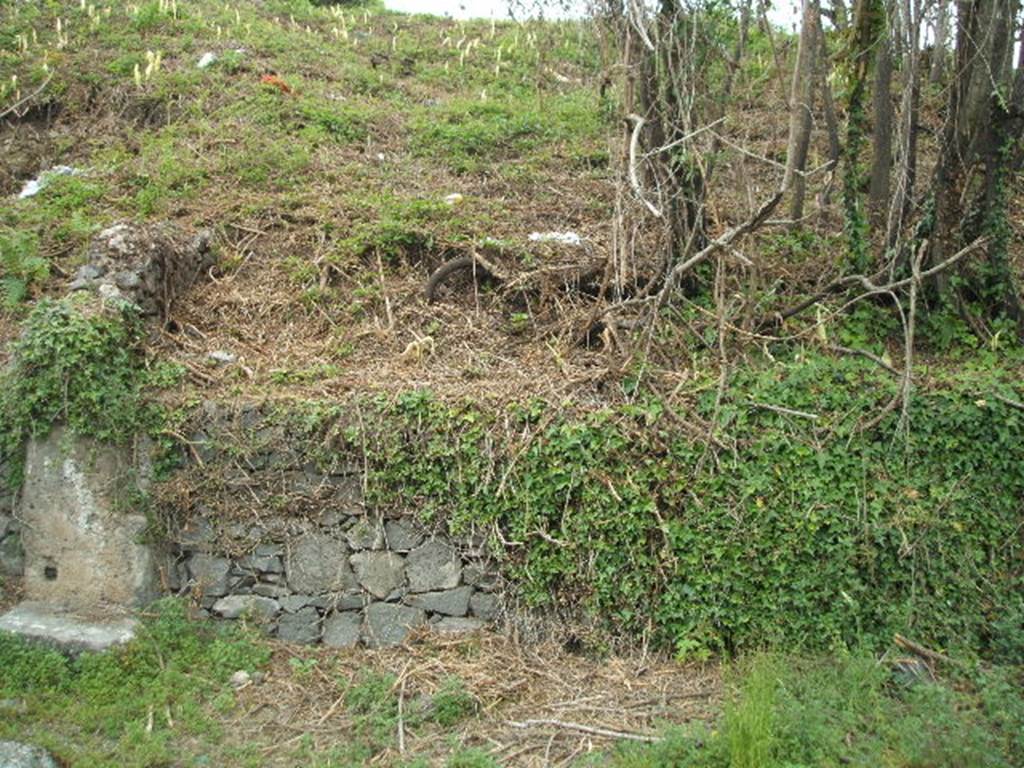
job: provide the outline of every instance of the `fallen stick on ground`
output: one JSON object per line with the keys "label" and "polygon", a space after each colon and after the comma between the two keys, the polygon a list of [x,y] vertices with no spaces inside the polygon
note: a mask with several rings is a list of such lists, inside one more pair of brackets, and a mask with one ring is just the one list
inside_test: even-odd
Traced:
{"label": "fallen stick on ground", "polygon": [[509,721],[509,725],[515,728],[524,729],[540,726],[552,726],[605,737],[638,741],[648,743],[658,743],[662,741],[662,737],[619,731],[552,719],[531,719],[521,722]]}

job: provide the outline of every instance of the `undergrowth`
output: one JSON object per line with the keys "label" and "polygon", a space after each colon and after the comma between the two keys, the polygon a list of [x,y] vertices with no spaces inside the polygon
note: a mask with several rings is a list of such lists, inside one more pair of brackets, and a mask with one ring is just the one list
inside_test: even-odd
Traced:
{"label": "undergrowth", "polygon": [[126,766],[176,765],[180,755],[174,740],[185,737],[216,742],[221,728],[217,714],[234,708],[234,696],[227,685],[228,679],[238,669],[254,671],[269,660],[268,648],[239,629],[239,625],[191,621],[183,601],[165,599],[151,606],[132,643],[102,654],[85,654],[74,661],[54,651],[33,646],[12,635],[0,632],[0,698],[25,701],[25,712],[7,711],[0,721],[0,739],[22,740],[27,736],[79,768],[97,768],[114,764]]}
{"label": "undergrowth", "polygon": [[734,690],[722,716],[713,728],[674,729],[659,745],[626,747],[590,762],[620,768],[814,768],[826,766],[952,768],[1010,768],[1024,762],[1024,704],[1014,687],[1024,683],[1020,669],[976,670],[941,683],[917,676],[901,677],[893,673],[893,667],[857,653],[811,658],[765,654],[753,655],[734,671]]}
{"label": "undergrowth", "polygon": [[[906,436],[900,430],[898,409],[870,429],[863,426],[894,394],[895,383],[867,361],[808,353],[750,365],[736,376],[725,399],[716,405],[714,383],[695,381],[691,413],[671,410],[654,396],[591,412],[563,412],[542,403],[518,405],[498,413],[473,403],[447,404],[422,391],[359,404],[297,403],[280,410],[292,445],[325,470],[364,455],[370,509],[412,509],[456,532],[500,530],[492,545],[521,596],[530,605],[568,611],[583,622],[621,636],[644,634],[686,659],[776,645],[806,649],[839,649],[863,642],[884,648],[897,630],[942,647],[968,648],[1007,662],[1022,654],[1020,500],[1024,495],[1022,415],[998,397],[1014,398],[1012,368],[964,369],[916,390]],[[714,449],[677,424],[687,418],[716,423]],[[812,419],[766,409],[763,404],[817,416]]]}

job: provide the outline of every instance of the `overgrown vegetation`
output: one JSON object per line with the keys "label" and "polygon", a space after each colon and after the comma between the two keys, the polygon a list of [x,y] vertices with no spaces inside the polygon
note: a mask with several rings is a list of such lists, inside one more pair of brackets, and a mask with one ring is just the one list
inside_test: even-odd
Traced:
{"label": "overgrown vegetation", "polygon": [[1024,760],[1024,707],[1012,688],[1022,683],[1019,670],[979,670],[954,684],[931,681],[917,666],[917,676],[868,656],[840,654],[827,658],[808,659],[789,656],[757,655],[736,670],[735,691],[715,729],[676,730],[657,746],[621,749],[615,756],[603,756],[593,763],[624,768],[796,768],[845,765],[866,768],[885,765],[958,768],[962,766],[1011,768]]}
{"label": "overgrown vegetation", "polygon": [[[23,740],[26,736],[84,768],[110,766],[113,754],[121,766],[148,766],[177,762],[181,754],[174,741],[186,735],[214,747],[224,732],[218,714],[234,710],[234,695],[227,682],[236,670],[254,672],[269,660],[269,649],[233,625],[217,625],[188,620],[186,603],[168,598],[152,606],[135,642],[100,655],[84,655],[73,661],[54,651],[29,645],[19,638],[0,632],[0,698],[25,702],[25,711],[6,711],[0,721],[0,740]],[[229,748],[219,757],[233,765],[254,764],[258,749]]]}
{"label": "overgrown vegetation", "polygon": [[[45,436],[55,424],[64,424],[74,433],[112,442],[125,442],[135,435],[158,430],[162,412],[149,397],[153,388],[171,383],[180,373],[174,365],[160,364],[149,367],[141,350],[142,326],[134,308],[126,304],[104,304],[79,294],[60,301],[48,300],[39,301],[25,322],[21,338],[11,345],[12,364],[0,374],[0,459],[16,459],[29,436]],[[4,480],[15,485],[19,480],[18,462],[7,465],[14,474]]]}

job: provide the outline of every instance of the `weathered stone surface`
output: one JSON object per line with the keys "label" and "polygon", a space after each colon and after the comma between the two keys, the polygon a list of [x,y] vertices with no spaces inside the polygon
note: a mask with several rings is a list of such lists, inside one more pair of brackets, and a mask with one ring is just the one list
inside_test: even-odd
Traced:
{"label": "weathered stone surface", "polygon": [[405,599],[406,604],[421,608],[428,612],[444,614],[450,616],[461,617],[467,614],[473,588],[469,586],[464,586],[437,592],[421,593],[408,595]]}
{"label": "weathered stone surface", "polygon": [[187,564],[188,573],[193,582],[206,596],[217,597],[227,594],[229,586],[229,573],[232,566],[227,559],[204,553],[196,553],[189,560]]}
{"label": "weathered stone surface", "polygon": [[475,563],[465,566],[463,570],[463,581],[484,591],[492,591],[499,586],[499,579],[496,573],[488,569],[483,565]]}
{"label": "weathered stone surface", "polygon": [[289,595],[279,601],[283,610],[290,613],[296,612],[308,606],[319,607],[323,607],[328,601],[324,598],[319,596],[301,595]]}
{"label": "weathered stone surface", "polygon": [[285,641],[304,644],[316,643],[320,638],[321,631],[319,614],[314,607],[304,607],[292,613],[285,613],[279,618],[277,633],[278,638]]}
{"label": "weathered stone surface", "polygon": [[213,549],[216,538],[216,532],[209,520],[204,517],[195,517],[179,530],[176,537],[178,545],[184,550],[208,552]]}
{"label": "weathered stone surface", "polygon": [[385,525],[387,544],[390,549],[401,552],[411,550],[417,547],[423,542],[425,535],[414,522],[403,520],[388,520]]}
{"label": "weathered stone surface", "polygon": [[333,601],[333,608],[338,611],[361,610],[371,600],[363,591],[358,591],[339,596]]}
{"label": "weathered stone surface", "polygon": [[6,536],[0,543],[0,575],[19,577],[23,575],[25,564],[24,553],[20,534],[14,533]]}
{"label": "weathered stone surface", "polygon": [[379,599],[383,599],[404,585],[405,577],[404,558],[394,553],[385,551],[364,551],[351,556],[351,563],[355,570],[358,581],[363,588]]}
{"label": "weathered stone surface", "polygon": [[173,300],[191,287],[215,262],[210,233],[204,231],[191,238],[173,224],[161,223],[147,225],[118,223],[95,235],[86,255],[86,262],[78,271],[69,288],[73,290],[94,290],[102,296],[123,298],[137,305],[145,315],[166,315]]}
{"label": "weathered stone surface", "polygon": [[377,550],[384,548],[385,543],[384,527],[379,519],[373,519],[361,518],[355,522],[345,535],[348,544],[354,550],[370,549]]}
{"label": "weathered stone surface", "polygon": [[496,595],[480,592],[475,592],[470,599],[470,608],[473,616],[477,617],[486,621],[491,621],[497,618],[500,608],[500,602]]}
{"label": "weathered stone surface", "polygon": [[348,560],[348,550],[344,543],[327,535],[318,533],[308,533],[290,542],[288,549],[286,563],[286,570],[289,586],[298,593],[318,594],[332,592],[343,592],[356,587],[356,581]]}
{"label": "weathered stone surface", "polygon": [[283,563],[280,557],[276,554],[267,555],[261,554],[257,551],[252,554],[242,557],[238,562],[238,566],[243,569],[263,573],[284,573],[284,568]]}
{"label": "weathered stone surface", "polygon": [[212,612],[224,618],[233,619],[238,618],[245,614],[270,618],[278,613],[280,606],[276,600],[256,595],[229,595],[216,601],[212,607]]}
{"label": "weathered stone surface", "polygon": [[59,768],[55,759],[47,752],[41,748],[12,741],[0,741],[0,768]]}
{"label": "weathered stone surface", "polygon": [[345,648],[357,646],[360,638],[362,626],[362,614],[355,611],[334,613],[325,620],[323,626],[323,643],[328,646]]}
{"label": "weathered stone surface", "polygon": [[72,436],[58,426],[45,438],[32,439],[28,442],[18,517],[24,522],[23,539],[25,554],[25,591],[28,599],[82,605],[142,605],[160,594],[156,559],[148,547],[140,543],[148,525],[145,515],[118,505],[118,494],[134,469],[130,453],[89,439]]}
{"label": "weathered stone surface", "polygon": [[291,591],[285,586],[278,584],[271,584],[262,582],[252,586],[252,593],[261,596],[277,599],[286,598],[291,596]]}
{"label": "weathered stone surface", "polygon": [[461,578],[461,559],[451,546],[436,539],[428,541],[409,553],[406,559],[406,573],[411,591],[416,592],[426,592],[450,589],[458,586]]}
{"label": "weathered stone surface", "polygon": [[0,632],[11,632],[32,641],[41,643],[73,655],[86,651],[93,652],[103,651],[112,646],[127,642],[134,637],[135,621],[127,617],[116,614],[104,619],[78,616],[60,606],[36,602],[23,602],[0,617]]}
{"label": "weathered stone surface", "polygon": [[485,628],[486,622],[480,619],[461,617],[444,617],[439,621],[431,625],[432,630],[441,633],[448,633],[453,634],[479,631]]}
{"label": "weathered stone surface", "polygon": [[404,641],[412,630],[426,623],[426,613],[421,609],[392,603],[373,603],[366,608],[363,638],[368,646],[373,648],[399,645]]}
{"label": "weathered stone surface", "polygon": [[[0,539],[3,539],[13,527],[13,520],[12,516],[0,510]],[[2,475],[0,475],[0,481],[2,481]]]}

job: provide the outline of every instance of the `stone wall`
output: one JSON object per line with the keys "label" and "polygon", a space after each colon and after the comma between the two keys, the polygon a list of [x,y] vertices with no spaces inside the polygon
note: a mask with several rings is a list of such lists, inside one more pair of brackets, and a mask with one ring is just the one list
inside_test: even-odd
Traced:
{"label": "stone wall", "polygon": [[193,595],[207,615],[234,620],[249,613],[281,640],[344,647],[360,644],[377,647],[401,643],[410,632],[424,626],[440,632],[472,631],[497,618],[499,610],[498,579],[442,537],[431,536],[412,520],[358,517],[325,525],[310,525],[276,540],[268,537],[242,554],[229,555],[218,545],[214,525],[202,518],[182,530],[170,588]]}
{"label": "stone wall", "polygon": [[203,231],[192,237],[171,224],[161,223],[145,225],[118,223],[98,233],[91,242],[85,260],[69,286],[69,290],[91,290],[106,298],[119,298],[132,302],[147,316],[157,315],[166,316],[173,301],[187,290],[215,264],[210,233]]}
{"label": "stone wall", "polygon": [[364,504],[362,457],[325,444],[325,436],[304,434],[298,420],[266,404],[224,405],[207,401],[199,408],[189,440],[190,444],[171,496],[163,498],[164,513],[181,525],[169,534],[173,555],[166,574],[169,590],[191,594],[210,616],[233,619],[247,612],[260,617],[269,632],[287,641],[345,646],[361,643],[373,647],[401,642],[412,629],[424,626],[447,632],[475,630],[499,617],[501,583],[480,539],[453,540],[440,529],[431,531],[419,524],[413,513],[383,515]]}

